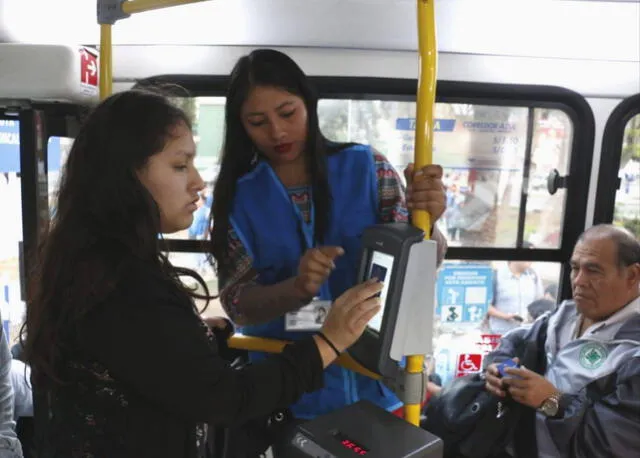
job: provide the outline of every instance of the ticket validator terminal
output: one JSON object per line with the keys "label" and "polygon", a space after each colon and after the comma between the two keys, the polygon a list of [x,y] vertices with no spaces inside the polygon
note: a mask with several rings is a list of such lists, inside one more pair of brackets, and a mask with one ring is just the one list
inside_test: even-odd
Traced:
{"label": "ticket validator terminal", "polygon": [[437,250],[436,242],[424,239],[424,232],[407,223],[394,223],[373,226],[365,230],[362,237],[362,252],[358,275],[359,282],[375,277],[385,284],[380,295],[382,309],[370,322],[362,336],[348,351],[353,358],[366,368],[387,378],[395,378],[402,369],[400,365],[405,355],[425,355],[431,353],[432,349]]}
{"label": "ticket validator terminal", "polygon": [[[382,309],[370,322],[362,337],[348,350],[351,356],[365,368],[382,376],[386,381],[403,378],[402,364],[405,355],[431,354],[434,310],[437,249],[436,241],[424,240],[424,232],[407,223],[393,223],[368,227],[362,235],[362,252],[357,281],[361,282],[374,277],[384,283],[380,296]],[[373,458],[442,458],[443,444],[439,437],[408,423],[383,409],[366,401],[361,401],[297,426],[289,446],[289,458],[313,457],[330,458],[365,456]],[[424,384],[414,385],[413,401],[417,390],[424,389]]]}

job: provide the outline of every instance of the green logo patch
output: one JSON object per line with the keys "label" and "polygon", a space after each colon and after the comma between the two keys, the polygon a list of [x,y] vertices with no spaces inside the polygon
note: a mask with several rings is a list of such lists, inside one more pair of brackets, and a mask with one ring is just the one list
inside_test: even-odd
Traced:
{"label": "green logo patch", "polygon": [[579,361],[582,367],[586,369],[593,370],[599,368],[605,361],[608,355],[608,351],[604,345],[596,342],[590,342],[583,345],[580,352]]}

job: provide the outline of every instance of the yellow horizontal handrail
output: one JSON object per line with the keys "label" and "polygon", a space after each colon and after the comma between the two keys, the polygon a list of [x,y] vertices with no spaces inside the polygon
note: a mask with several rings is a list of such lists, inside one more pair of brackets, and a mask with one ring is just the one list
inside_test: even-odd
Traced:
{"label": "yellow horizontal handrail", "polygon": [[[229,338],[228,343],[229,347],[234,349],[252,351],[271,353],[280,353],[289,342],[287,341],[257,337],[239,335],[237,334]],[[334,362],[346,369],[356,372],[360,374],[377,380],[382,379],[380,375],[368,370],[362,366],[347,353],[345,352]]]}
{"label": "yellow horizontal handrail", "polygon": [[132,0],[122,3],[122,11],[127,14],[133,14],[157,9],[200,2],[209,0]]}

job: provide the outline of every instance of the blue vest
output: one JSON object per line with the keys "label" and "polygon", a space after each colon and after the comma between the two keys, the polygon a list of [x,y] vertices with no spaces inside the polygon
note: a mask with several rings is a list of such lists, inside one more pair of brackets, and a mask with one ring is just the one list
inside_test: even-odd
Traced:
{"label": "blue vest", "polygon": [[[265,285],[275,284],[296,275],[299,261],[306,249],[314,246],[313,228],[314,218],[307,224],[285,188],[268,163],[261,161],[253,171],[239,179],[230,221],[251,258],[254,268],[258,273],[258,282]],[[364,229],[378,222],[378,206],[377,177],[372,150],[369,146],[355,145],[327,157],[328,175],[331,198],[329,225],[323,244],[341,246],[346,254],[336,260],[336,268],[322,288],[319,296],[323,299],[334,299],[355,284],[361,248],[360,237]],[[296,418],[308,419],[365,399],[389,410],[398,409],[403,403],[380,382],[344,369],[337,365],[331,365],[324,372],[324,389],[304,395],[291,409]],[[244,335],[290,340],[296,340],[309,336],[310,332],[289,332],[285,330],[284,316],[266,324],[241,328]],[[267,356],[262,353],[251,353],[254,362]]]}

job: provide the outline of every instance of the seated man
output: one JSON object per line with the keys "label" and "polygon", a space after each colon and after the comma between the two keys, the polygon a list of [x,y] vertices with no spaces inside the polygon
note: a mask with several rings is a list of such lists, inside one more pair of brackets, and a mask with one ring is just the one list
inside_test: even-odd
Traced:
{"label": "seated man", "polygon": [[[549,318],[543,332],[511,332],[504,336],[499,347],[487,358],[486,389],[499,397],[509,396],[515,401],[532,409],[520,417],[513,444],[517,457],[622,457],[637,456],[640,451],[640,411],[637,403],[640,398],[640,244],[629,231],[609,225],[598,225],[585,231],[576,244],[571,259],[571,280],[573,300],[564,301]],[[543,344],[547,362],[543,367],[507,368],[501,378],[496,364],[516,355],[524,340],[531,339]]]}

